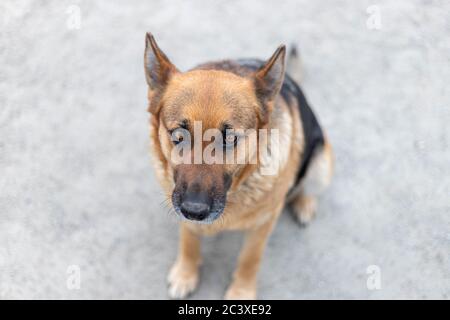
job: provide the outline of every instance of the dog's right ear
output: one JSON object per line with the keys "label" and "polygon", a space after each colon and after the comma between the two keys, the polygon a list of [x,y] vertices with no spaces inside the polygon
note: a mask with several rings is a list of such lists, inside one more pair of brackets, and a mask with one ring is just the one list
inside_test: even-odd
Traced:
{"label": "dog's right ear", "polygon": [[[164,53],[158,46],[152,34],[147,32],[145,41],[146,43],[144,58],[144,63],[146,80],[148,84],[150,91],[152,92],[152,96],[156,94],[156,91],[162,90],[168,82],[170,78],[173,74],[178,72],[177,68],[173,65]],[[149,109],[152,114],[157,112],[156,108],[157,103],[151,103]]]}

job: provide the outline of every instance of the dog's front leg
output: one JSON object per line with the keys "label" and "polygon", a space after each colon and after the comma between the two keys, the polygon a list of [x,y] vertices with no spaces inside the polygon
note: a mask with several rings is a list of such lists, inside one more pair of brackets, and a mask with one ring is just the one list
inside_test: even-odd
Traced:
{"label": "dog's front leg", "polygon": [[245,241],[239,257],[237,267],[233,275],[233,279],[225,295],[225,299],[256,299],[257,285],[257,275],[265,246],[274,225],[275,219],[271,219],[271,220],[260,226],[247,232]]}
{"label": "dog's front leg", "polygon": [[180,299],[185,297],[197,287],[199,276],[199,267],[201,263],[200,242],[199,236],[195,234],[182,222],[180,229],[179,251],[176,261],[170,271],[168,276],[169,290],[169,297]]}

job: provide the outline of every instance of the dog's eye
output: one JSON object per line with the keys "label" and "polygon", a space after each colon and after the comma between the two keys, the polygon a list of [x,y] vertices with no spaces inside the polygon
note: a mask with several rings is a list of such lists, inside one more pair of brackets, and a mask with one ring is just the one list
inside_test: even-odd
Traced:
{"label": "dog's eye", "polygon": [[223,143],[224,147],[231,147],[236,146],[238,139],[238,138],[235,134],[229,133],[224,135],[224,139]]}
{"label": "dog's eye", "polygon": [[184,141],[188,141],[189,139],[189,131],[183,128],[178,128],[172,131],[171,132],[171,139],[175,145],[177,145]]}

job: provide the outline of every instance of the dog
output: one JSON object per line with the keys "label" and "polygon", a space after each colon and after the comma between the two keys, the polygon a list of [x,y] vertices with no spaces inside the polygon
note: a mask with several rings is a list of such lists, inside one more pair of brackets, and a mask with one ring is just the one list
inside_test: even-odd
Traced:
{"label": "dog", "polygon": [[[255,59],[227,60],[202,64],[186,72],[179,71],[158,46],[152,34],[147,33],[145,39],[144,67],[148,91],[151,144],[156,174],[176,215],[181,218],[178,256],[168,275],[169,293],[170,298],[184,298],[196,289],[199,281],[199,268],[202,261],[200,250],[201,237],[228,230],[243,230],[246,235],[231,282],[225,294],[225,299],[257,299],[257,274],[267,241],[284,207],[288,207],[300,224],[307,224],[314,216],[317,206],[317,197],[330,183],[333,171],[333,152],[329,142],[298,84],[288,73],[297,74],[299,57],[295,49],[291,50],[286,63],[286,47],[282,44],[266,62]],[[217,154],[223,147],[224,153],[234,155],[244,147],[244,157],[255,160],[231,163],[209,162],[204,159],[192,163],[194,148],[201,152],[208,148],[207,144],[194,134],[194,127],[201,123],[200,135],[211,128],[223,134],[210,143],[218,148],[210,154]],[[267,149],[265,154],[248,151],[247,140],[232,130],[248,130],[256,132],[257,151]],[[269,174],[263,174],[263,164],[278,163],[277,170]],[[174,160],[174,151],[184,143],[182,162]],[[271,142],[272,135],[278,139],[275,143]],[[269,132],[265,136],[262,130]]]}

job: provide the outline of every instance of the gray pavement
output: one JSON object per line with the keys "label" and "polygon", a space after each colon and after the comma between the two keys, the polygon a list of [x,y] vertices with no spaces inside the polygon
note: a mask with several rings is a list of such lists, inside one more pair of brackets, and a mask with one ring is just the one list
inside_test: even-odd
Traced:
{"label": "gray pavement", "polygon": [[[303,87],[336,150],[336,172],[332,187],[321,197],[318,217],[308,228],[299,228],[288,214],[283,215],[269,242],[260,274],[259,298],[394,299],[450,298],[450,89],[450,4],[446,1],[137,1],[74,1],[1,1],[0,10],[0,299],[41,299],[110,298],[167,299],[165,276],[176,255],[177,224],[164,207],[162,192],[154,178],[148,147],[148,118],[142,60],[145,31],[152,31],[163,49],[181,70],[200,62],[227,57],[268,57],[280,43],[295,43],[299,45],[305,69]],[[221,298],[229,282],[242,238],[239,234],[229,233],[205,239],[201,284],[193,298]],[[371,291],[370,280],[368,269],[380,271],[381,288]],[[79,290],[76,285],[77,270],[82,275]]]}

